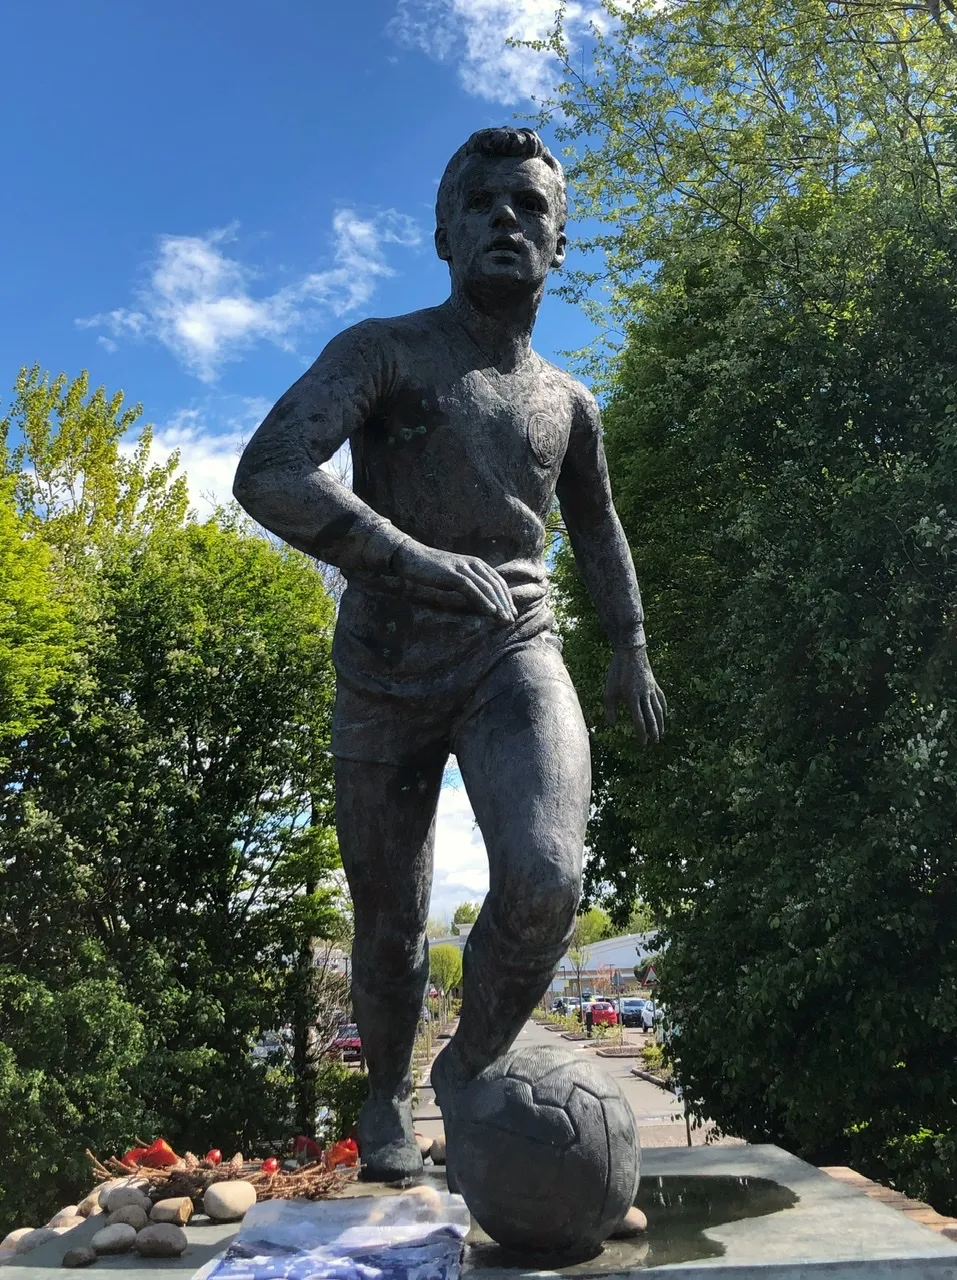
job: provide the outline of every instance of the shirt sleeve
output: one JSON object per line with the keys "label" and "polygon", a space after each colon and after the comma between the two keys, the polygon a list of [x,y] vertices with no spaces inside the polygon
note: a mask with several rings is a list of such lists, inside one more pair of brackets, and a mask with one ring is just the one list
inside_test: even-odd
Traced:
{"label": "shirt sleeve", "polygon": [[639,647],[645,644],[642,604],[630,549],[614,506],[602,438],[598,405],[585,387],[576,386],[572,428],[557,487],[557,496],[576,562],[605,632],[614,647]]}
{"label": "shirt sleeve", "polygon": [[240,460],[234,485],[235,499],[256,521],[291,545],[346,572],[387,573],[394,551],[408,538],[323,468],[350,436],[378,412],[388,397],[394,378],[394,357],[382,324],[368,320],[340,334],[329,343],[314,364],[277,402],[247,445]]}

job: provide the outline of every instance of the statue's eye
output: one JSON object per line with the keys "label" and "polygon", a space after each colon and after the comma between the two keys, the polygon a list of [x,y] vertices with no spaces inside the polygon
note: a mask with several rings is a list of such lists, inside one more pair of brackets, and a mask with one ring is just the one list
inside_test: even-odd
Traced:
{"label": "statue's eye", "polygon": [[546,203],[543,197],[536,195],[528,195],[522,198],[522,207],[525,211],[543,213],[546,211]]}
{"label": "statue's eye", "polygon": [[484,212],[489,206],[489,197],[487,193],[483,192],[478,192],[468,196],[467,207],[470,212]]}

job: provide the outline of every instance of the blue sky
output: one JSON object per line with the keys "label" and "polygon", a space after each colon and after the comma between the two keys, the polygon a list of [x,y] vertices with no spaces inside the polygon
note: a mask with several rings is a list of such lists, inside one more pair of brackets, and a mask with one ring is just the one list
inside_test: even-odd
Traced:
{"label": "blue sky", "polygon": [[[6,177],[0,205],[0,241],[3,245],[0,398],[24,363],[71,375],[89,369],[92,381],[142,402],[160,453],[178,446],[195,500],[227,494],[240,443],[334,333],[366,316],[396,314],[443,300],[448,274],[432,248],[434,194],[446,160],[472,130],[491,124],[532,121],[531,94],[547,92],[552,69],[541,55],[506,48],[504,37],[544,34],[556,0],[269,0],[166,0],[153,6],[124,0],[38,0],[0,7],[0,44],[5,54],[0,89],[0,169]],[[449,787],[442,796],[434,909],[441,915],[487,887],[484,853],[462,790]],[[537,349],[552,358],[588,342],[592,330],[582,313],[548,296],[536,332]],[[570,5],[572,27],[586,19],[591,0]]]}

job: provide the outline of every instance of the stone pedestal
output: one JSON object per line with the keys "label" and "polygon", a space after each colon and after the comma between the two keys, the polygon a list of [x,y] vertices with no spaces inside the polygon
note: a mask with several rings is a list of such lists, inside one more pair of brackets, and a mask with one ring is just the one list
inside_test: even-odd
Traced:
{"label": "stone pedestal", "polygon": [[[650,1220],[647,1238],[609,1243],[601,1257],[559,1273],[614,1280],[642,1271],[689,1280],[890,1280],[957,1280],[957,1243],[771,1145],[712,1148],[658,1148],[644,1152],[639,1202]],[[158,1262],[122,1256],[101,1258],[89,1273],[111,1272],[110,1280],[188,1280],[233,1238],[240,1224],[218,1225],[196,1218],[185,1228],[191,1245],[183,1258]],[[62,1280],[67,1273],[58,1265],[67,1249],[86,1244],[98,1225],[93,1218],[20,1259],[0,1266],[0,1280]],[[496,1246],[473,1230],[466,1251],[461,1280],[528,1280],[543,1273],[530,1265],[513,1265]],[[392,1195],[395,1190],[356,1183],[349,1195]],[[427,1179],[443,1186],[441,1169],[428,1172]]]}

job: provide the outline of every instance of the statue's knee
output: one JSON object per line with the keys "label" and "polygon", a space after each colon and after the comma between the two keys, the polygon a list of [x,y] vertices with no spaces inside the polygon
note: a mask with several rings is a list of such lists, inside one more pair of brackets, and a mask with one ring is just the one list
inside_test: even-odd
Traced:
{"label": "statue's knee", "polygon": [[573,927],[580,896],[580,878],[575,870],[549,863],[547,868],[537,875],[533,884],[523,896],[523,902],[517,905],[516,922],[523,938],[533,945],[546,946],[564,943]]}
{"label": "statue's knee", "polygon": [[381,989],[402,988],[422,978],[427,966],[427,959],[424,933],[409,933],[378,929],[353,947],[353,967],[356,978],[363,986],[373,984]]}

